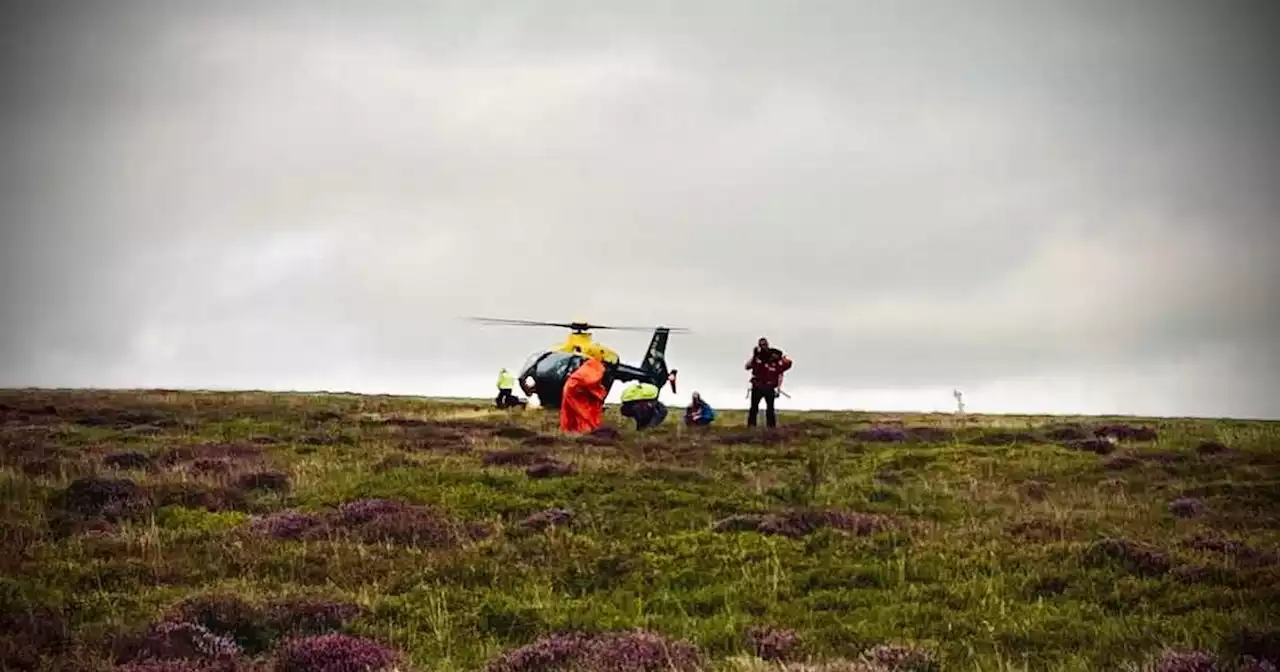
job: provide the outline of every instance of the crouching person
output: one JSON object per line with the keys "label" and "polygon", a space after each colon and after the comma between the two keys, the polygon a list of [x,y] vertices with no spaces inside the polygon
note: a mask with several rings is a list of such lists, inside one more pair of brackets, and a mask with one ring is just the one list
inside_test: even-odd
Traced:
{"label": "crouching person", "polygon": [[505,367],[500,370],[497,386],[498,388],[498,393],[495,399],[496,408],[524,407],[528,401],[519,398],[514,395],[512,391],[516,383],[515,379]]}
{"label": "crouching person", "polygon": [[689,426],[708,426],[714,421],[715,417],[714,409],[702,399],[700,393],[695,391],[692,395],[691,404],[686,408],[685,415],[685,424]]}
{"label": "crouching person", "polygon": [[634,419],[638,431],[655,427],[661,424],[667,418],[667,407],[658,400],[659,388],[649,383],[634,383],[623,390],[622,398],[621,415]]}

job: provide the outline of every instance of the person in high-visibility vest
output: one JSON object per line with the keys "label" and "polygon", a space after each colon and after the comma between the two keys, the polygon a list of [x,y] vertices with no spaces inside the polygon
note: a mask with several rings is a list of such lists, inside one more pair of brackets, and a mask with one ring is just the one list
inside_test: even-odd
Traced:
{"label": "person in high-visibility vest", "polygon": [[512,406],[521,405],[521,400],[514,396],[512,391],[515,385],[515,378],[505,367],[500,370],[497,384],[498,392],[495,402],[496,406],[500,408],[504,408]]}
{"label": "person in high-visibility vest", "polygon": [[621,412],[624,417],[632,417],[635,421],[637,430],[646,429],[660,425],[665,419],[667,415],[667,408],[658,400],[659,388],[651,383],[638,382],[631,385],[623,390]]}

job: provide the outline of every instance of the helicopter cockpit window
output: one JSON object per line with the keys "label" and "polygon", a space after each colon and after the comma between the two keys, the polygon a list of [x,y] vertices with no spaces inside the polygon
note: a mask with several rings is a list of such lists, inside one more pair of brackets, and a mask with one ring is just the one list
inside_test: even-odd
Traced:
{"label": "helicopter cockpit window", "polygon": [[547,352],[539,351],[531,354],[523,364],[520,370],[520,377],[523,378],[532,375],[535,367],[538,361],[547,354]]}

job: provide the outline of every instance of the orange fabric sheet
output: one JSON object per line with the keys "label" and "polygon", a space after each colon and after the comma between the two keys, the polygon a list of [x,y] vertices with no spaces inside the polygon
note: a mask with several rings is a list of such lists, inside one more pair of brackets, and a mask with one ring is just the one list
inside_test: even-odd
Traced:
{"label": "orange fabric sheet", "polygon": [[560,410],[560,429],[565,432],[580,433],[587,433],[599,427],[602,420],[602,410],[606,395],[602,382],[605,371],[603,363],[598,360],[589,358],[568,377],[564,387]]}

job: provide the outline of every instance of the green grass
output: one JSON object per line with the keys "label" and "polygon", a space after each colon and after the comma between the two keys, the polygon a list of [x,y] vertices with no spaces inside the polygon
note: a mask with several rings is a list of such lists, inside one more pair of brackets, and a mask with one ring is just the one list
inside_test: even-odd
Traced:
{"label": "green grass", "polygon": [[[384,397],[247,393],[0,391],[0,528],[7,551],[0,559],[0,606],[12,617],[43,606],[66,618],[71,643],[42,652],[45,669],[91,668],[106,659],[109,637],[142,629],[188,597],[228,591],[255,605],[302,594],[358,604],[363,611],[342,628],[399,649],[420,670],[477,670],[500,653],[564,628],[600,632],[644,628],[693,643],[719,669],[774,669],[749,660],[748,627],[762,625],[796,631],[802,643],[796,657],[816,661],[854,658],[877,643],[905,644],[930,652],[944,670],[1097,670],[1144,664],[1165,647],[1210,650],[1231,658],[1278,639],[1280,612],[1280,423],[1172,419],[969,416],[962,426],[947,414],[782,413],[779,441],[745,429],[743,413],[728,411],[710,433],[691,433],[673,424],[637,435],[611,407],[605,421],[623,430],[618,441],[593,443],[556,435],[555,416],[536,410],[497,413],[481,402]],[[319,513],[362,498],[401,499],[489,529],[482,539],[433,548],[333,535],[302,541],[276,540],[249,532],[251,517],[285,509]],[[69,524],[59,496],[74,479],[88,476],[130,479],[153,493],[200,491],[203,498],[167,499],[115,525]],[[863,536],[828,527],[797,537],[713,530],[730,515],[794,510],[831,509],[882,516],[893,525]],[[1115,421],[1156,428],[1156,440],[1122,442],[1106,457],[1052,442],[984,442],[992,431],[1043,436],[1049,426],[1076,423],[1088,428]],[[495,436],[491,430],[516,425],[555,439],[533,448],[577,468],[570,476],[533,480],[522,465],[484,466],[485,454],[524,447],[528,438]],[[876,443],[857,440],[855,432],[875,426],[940,427],[956,435],[931,442]],[[1097,550],[1102,539],[1118,539],[1161,553],[1165,562],[1153,572]],[[574,511],[573,523],[533,533],[517,528],[522,518],[558,506]],[[158,459],[181,446],[228,464],[202,472]],[[286,491],[248,490],[239,477],[259,471],[282,471],[291,483]],[[111,469],[102,460],[124,450],[158,458],[153,468]],[[1189,543],[1196,538],[1237,541],[1251,551],[1248,557]],[[1202,502],[1203,514],[1179,519],[1168,508],[1182,494]],[[22,636],[8,634],[1,669],[18,669]],[[1201,454],[1196,447],[1211,439],[1227,446],[1225,454]],[[227,445],[252,447],[261,454],[227,454]]]}

